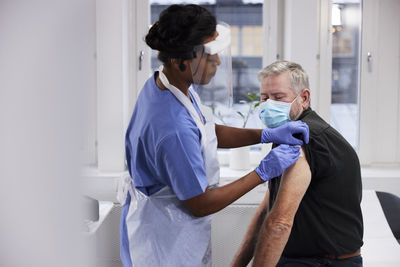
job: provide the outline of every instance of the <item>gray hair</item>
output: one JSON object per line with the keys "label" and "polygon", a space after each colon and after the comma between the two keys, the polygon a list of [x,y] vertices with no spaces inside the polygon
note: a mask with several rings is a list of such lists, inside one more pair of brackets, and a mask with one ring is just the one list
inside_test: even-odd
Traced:
{"label": "gray hair", "polygon": [[307,73],[303,69],[299,64],[293,62],[285,61],[277,61],[264,68],[258,73],[257,77],[260,82],[266,77],[288,72],[289,74],[291,84],[291,88],[297,95],[305,88],[309,89],[309,81]]}

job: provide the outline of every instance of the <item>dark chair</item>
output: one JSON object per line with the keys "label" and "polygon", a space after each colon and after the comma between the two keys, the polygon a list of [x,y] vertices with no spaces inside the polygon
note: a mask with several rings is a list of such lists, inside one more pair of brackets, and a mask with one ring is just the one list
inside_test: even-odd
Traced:
{"label": "dark chair", "polygon": [[393,234],[399,243],[400,245],[400,197],[397,196],[393,194],[386,192],[376,191],[376,193],[381,205],[387,221],[393,233]]}

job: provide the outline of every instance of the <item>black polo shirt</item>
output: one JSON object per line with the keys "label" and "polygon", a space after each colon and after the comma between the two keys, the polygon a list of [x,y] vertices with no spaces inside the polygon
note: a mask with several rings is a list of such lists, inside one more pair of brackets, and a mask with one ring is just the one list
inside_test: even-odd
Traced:
{"label": "black polo shirt", "polygon": [[[362,189],[360,167],[359,161],[356,153],[350,144],[340,134],[310,108],[303,112],[299,119],[308,124],[310,131],[310,139],[309,144],[304,146],[307,160],[311,170],[311,182],[302,200],[295,216],[291,233],[282,256],[291,257],[317,256],[325,254],[340,255],[352,253],[358,250],[363,245],[363,222],[360,204],[362,195]],[[281,176],[269,181],[270,199],[270,208],[272,208],[278,192]]]}

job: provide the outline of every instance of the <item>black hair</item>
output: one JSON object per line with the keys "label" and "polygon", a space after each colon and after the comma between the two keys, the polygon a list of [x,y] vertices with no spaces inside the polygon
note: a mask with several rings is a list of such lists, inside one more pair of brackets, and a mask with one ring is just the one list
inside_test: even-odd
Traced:
{"label": "black hair", "polygon": [[146,43],[153,49],[159,51],[158,59],[165,64],[169,64],[169,59],[174,58],[179,59],[179,66],[182,71],[186,68],[182,61],[195,57],[194,51],[194,47],[201,44],[207,37],[212,37],[216,30],[216,18],[210,11],[200,6],[192,4],[188,5],[172,5],[163,11],[161,13],[158,21],[153,24],[145,38]]}

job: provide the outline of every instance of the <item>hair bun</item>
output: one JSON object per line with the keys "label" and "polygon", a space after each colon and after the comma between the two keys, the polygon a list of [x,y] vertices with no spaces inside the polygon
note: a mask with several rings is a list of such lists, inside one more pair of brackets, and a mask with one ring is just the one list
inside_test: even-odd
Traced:
{"label": "hair bun", "polygon": [[162,50],[161,45],[160,35],[159,30],[159,23],[158,21],[154,23],[149,30],[149,31],[145,38],[145,41],[148,46],[155,50]]}

